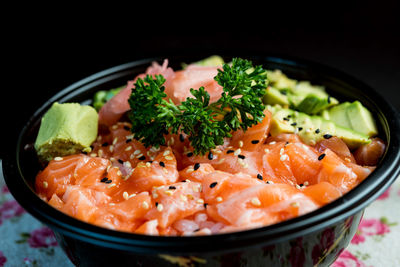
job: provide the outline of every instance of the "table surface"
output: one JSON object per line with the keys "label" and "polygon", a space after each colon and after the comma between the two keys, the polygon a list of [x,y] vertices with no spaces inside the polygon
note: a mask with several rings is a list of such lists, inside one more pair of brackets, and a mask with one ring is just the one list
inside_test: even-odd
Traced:
{"label": "table surface", "polygon": [[[60,247],[58,246],[52,231],[21,208],[11,195],[5,185],[0,166],[0,266],[46,266],[69,267],[73,266]],[[343,267],[358,266],[362,267],[379,266],[400,266],[400,179],[397,179],[395,183],[382,195],[374,202],[366,208],[364,216],[361,222],[357,233],[347,248],[331,267]]]}

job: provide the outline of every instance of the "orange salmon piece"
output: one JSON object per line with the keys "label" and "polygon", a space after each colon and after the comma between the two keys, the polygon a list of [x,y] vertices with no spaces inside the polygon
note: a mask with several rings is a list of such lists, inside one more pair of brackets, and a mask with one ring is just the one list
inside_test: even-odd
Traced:
{"label": "orange salmon piece", "polygon": [[240,130],[236,131],[232,134],[231,145],[235,147],[241,148],[247,151],[253,151],[257,150],[262,146],[266,139],[269,133],[272,114],[268,110],[264,109],[264,116],[263,120],[259,123],[247,129],[247,131]]}
{"label": "orange salmon piece", "polygon": [[354,187],[357,183],[357,176],[352,170],[352,169],[347,166],[341,158],[332,151],[330,149],[326,149],[323,154],[325,154],[324,158],[320,160],[322,167],[320,173],[316,177],[316,181],[313,181],[309,184],[315,184],[316,182],[320,182],[325,181],[330,183],[335,186],[343,193],[347,192]]}
{"label": "orange salmon piece", "polygon": [[355,161],[356,159],[357,164],[365,166],[373,166],[377,165],[380,159],[383,155],[385,151],[386,147],[386,146],[385,142],[381,139],[376,137],[371,140],[371,143],[360,146],[354,153]]}
{"label": "orange salmon piece", "polygon": [[321,182],[319,183],[314,185],[308,186],[305,187],[302,191],[305,195],[309,197],[321,206],[329,203],[333,201],[342,196],[341,192],[338,188],[331,184],[327,182]]}
{"label": "orange salmon piece", "polygon": [[134,231],[136,234],[153,235],[159,235],[159,232],[157,228],[158,224],[158,221],[156,220],[151,220],[144,223],[138,228]]}
{"label": "orange salmon piece", "polygon": [[204,176],[215,171],[215,170],[212,165],[207,163],[202,163],[204,164],[199,164],[199,165],[198,169],[194,170],[194,165],[190,165],[184,169],[180,171],[179,172],[179,177],[180,181],[189,180],[196,182],[202,182]]}
{"label": "orange salmon piece", "polygon": [[332,151],[336,153],[341,159],[346,161],[349,162],[355,163],[355,160],[348,147],[345,142],[341,139],[335,136],[332,137],[328,139],[324,139],[320,141],[315,145],[315,148],[320,154],[328,148]]}
{"label": "orange salmon piece", "polygon": [[109,162],[108,160],[99,158],[91,157],[81,154],[72,155],[50,161],[46,168],[37,175],[35,185],[36,190],[40,196],[44,196],[47,200],[51,198],[54,193],[58,195],[58,197],[62,197],[69,185],[74,184],[76,179],[83,177],[87,179],[100,179],[106,168]]}
{"label": "orange salmon piece", "polygon": [[173,224],[176,221],[192,215],[197,212],[204,209],[203,205],[204,201],[201,197],[200,188],[201,190],[201,184],[196,182],[192,182],[182,182],[171,184],[168,186],[155,187],[152,193],[154,206],[145,216],[144,218],[148,220],[158,219],[159,227],[166,228]]}
{"label": "orange salmon piece", "polygon": [[132,173],[128,178],[121,186],[121,191],[125,191],[129,194],[136,193],[144,191],[150,191],[154,187],[176,182],[179,174],[177,170],[175,157],[172,151],[169,147],[164,150],[159,152],[153,162],[140,162],[134,169]]}

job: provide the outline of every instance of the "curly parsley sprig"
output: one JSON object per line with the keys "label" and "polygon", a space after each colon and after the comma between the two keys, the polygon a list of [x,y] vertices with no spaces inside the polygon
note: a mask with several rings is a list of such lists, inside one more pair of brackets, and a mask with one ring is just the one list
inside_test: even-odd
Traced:
{"label": "curly parsley sprig", "polygon": [[152,76],[148,75],[143,79],[137,79],[129,101],[131,109],[128,115],[133,124],[131,130],[134,134],[135,139],[139,140],[147,147],[165,145],[165,134],[182,132],[188,135],[195,154],[204,154],[219,145],[223,144],[224,137],[231,137],[231,132],[241,129],[245,131],[262,120],[264,116],[264,106],[262,99],[266,89],[266,71],[260,66],[253,67],[251,61],[238,58],[234,58],[231,65],[224,64],[222,70],[218,69],[218,73],[214,78],[223,88],[220,100],[210,104],[210,96],[203,86],[197,90],[189,89],[194,98],[188,98],[176,106],[171,100],[167,101],[164,86],[165,78],[161,75]]}

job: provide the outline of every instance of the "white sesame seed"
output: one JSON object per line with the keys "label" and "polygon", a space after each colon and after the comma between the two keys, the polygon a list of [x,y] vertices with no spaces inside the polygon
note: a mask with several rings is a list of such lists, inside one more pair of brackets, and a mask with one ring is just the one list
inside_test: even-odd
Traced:
{"label": "white sesame seed", "polygon": [[113,124],[112,129],[114,129],[114,130],[118,128],[118,125],[114,125]]}
{"label": "white sesame seed", "polygon": [[268,153],[266,154],[270,153],[270,150],[266,148],[264,151],[266,152],[264,153]]}
{"label": "white sesame seed", "polygon": [[188,199],[187,198],[185,195],[180,195],[180,199],[185,202],[187,202]]}
{"label": "white sesame seed", "polygon": [[142,207],[145,209],[149,209],[149,204],[145,201],[142,202]]}
{"label": "white sesame seed", "polygon": [[152,195],[154,199],[158,198],[158,194],[155,192],[153,192]]}
{"label": "white sesame seed", "polygon": [[170,156],[166,156],[165,159],[168,160],[172,160],[174,159]]}
{"label": "white sesame seed", "polygon": [[240,148],[243,147],[243,141],[241,139],[238,143]]}
{"label": "white sesame seed", "polygon": [[126,192],[123,192],[123,197],[125,200],[129,199],[129,195],[128,192],[124,191]]}
{"label": "white sesame seed", "polygon": [[133,153],[133,155],[137,155],[141,153],[141,150],[135,150]]}
{"label": "white sesame seed", "polygon": [[194,171],[194,169],[192,168],[188,168],[186,171],[186,173],[190,173]]}
{"label": "white sesame seed", "polygon": [[140,154],[135,157],[138,158],[139,158],[143,156],[143,154],[141,152]]}
{"label": "white sesame seed", "polygon": [[150,162],[146,162],[146,167],[151,167],[151,163]]}
{"label": "white sesame seed", "polygon": [[166,156],[170,154],[170,150],[165,150],[163,154],[163,156]]}
{"label": "white sesame seed", "polygon": [[307,182],[306,180],[304,183],[305,186],[308,186],[309,184],[308,180]]}
{"label": "white sesame seed", "polygon": [[43,186],[44,188],[48,188],[48,182],[44,181],[43,182]]}
{"label": "white sesame seed", "polygon": [[255,197],[251,199],[251,203],[255,206],[261,206],[261,203],[259,199]]}
{"label": "white sesame seed", "polygon": [[284,151],[284,148],[281,148],[280,151],[280,155],[283,155]]}
{"label": "white sesame seed", "polygon": [[126,138],[127,139],[133,139],[134,137],[134,136],[132,133],[131,135],[127,135]]}
{"label": "white sesame seed", "polygon": [[273,141],[269,143],[269,145],[273,145],[276,144],[276,141]]}
{"label": "white sesame seed", "polygon": [[113,140],[112,144],[115,145],[118,141],[118,137],[115,137]]}
{"label": "white sesame seed", "polygon": [[114,183],[111,184],[107,186],[107,188],[111,188],[117,185]]}
{"label": "white sesame seed", "polygon": [[132,146],[128,146],[125,150],[126,151],[128,151],[132,149]]}
{"label": "white sesame seed", "polygon": [[109,203],[110,206],[115,206],[115,203]]}
{"label": "white sesame seed", "polygon": [[240,148],[234,151],[234,155],[237,156],[241,153],[241,149]]}
{"label": "white sesame seed", "polygon": [[217,203],[218,202],[222,202],[223,201],[222,196],[221,198],[220,196],[216,198]]}
{"label": "white sesame seed", "polygon": [[56,161],[60,161],[64,159],[61,157],[55,157],[54,160]]}
{"label": "white sesame seed", "polygon": [[99,157],[102,157],[103,155],[103,150],[101,149],[99,149],[98,153]]}
{"label": "white sesame seed", "polygon": [[110,145],[109,147],[109,151],[112,152],[114,151],[114,145]]}
{"label": "white sesame seed", "polygon": [[280,160],[283,161],[290,159],[289,158],[287,154],[283,154],[282,156],[281,154]]}
{"label": "white sesame seed", "polygon": [[131,198],[137,195],[134,193],[130,195],[129,194],[129,198]]}
{"label": "white sesame seed", "polygon": [[297,184],[295,185],[297,189],[301,189],[301,186]]}
{"label": "white sesame seed", "polygon": [[126,167],[131,168],[132,166],[130,162],[128,161],[126,161],[122,164]]}
{"label": "white sesame seed", "polygon": [[204,200],[200,198],[196,201],[198,204],[204,204]]}
{"label": "white sesame seed", "polygon": [[119,170],[118,169],[117,174],[118,176],[122,176],[122,172]]}
{"label": "white sesame seed", "polygon": [[100,142],[102,138],[102,136],[100,134],[97,138],[97,141]]}
{"label": "white sesame seed", "polygon": [[110,157],[110,161],[113,162],[117,160],[113,157]]}
{"label": "white sesame seed", "polygon": [[163,209],[163,205],[161,203],[157,205],[157,209],[160,213]]}
{"label": "white sesame seed", "polygon": [[162,168],[163,172],[166,174],[168,174],[168,170],[166,168]]}
{"label": "white sesame seed", "polygon": [[91,153],[90,156],[92,157],[96,157],[98,155],[95,153]]}

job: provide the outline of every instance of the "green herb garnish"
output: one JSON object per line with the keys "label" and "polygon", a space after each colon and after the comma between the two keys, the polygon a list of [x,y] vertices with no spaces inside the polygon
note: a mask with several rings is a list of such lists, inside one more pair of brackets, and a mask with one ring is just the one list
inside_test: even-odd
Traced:
{"label": "green herb garnish", "polygon": [[217,146],[223,144],[224,137],[231,137],[231,132],[241,129],[245,131],[262,120],[264,116],[264,106],[262,99],[266,89],[266,71],[260,66],[253,67],[250,61],[238,58],[234,58],[231,65],[225,63],[222,70],[218,70],[218,73],[214,79],[224,88],[220,100],[210,104],[210,96],[202,86],[197,90],[189,89],[194,98],[188,98],[179,105],[175,105],[172,101],[165,100],[166,95],[164,86],[165,78],[161,75],[152,76],[148,75],[143,79],[139,78],[136,82],[129,100],[131,110],[128,115],[133,124],[131,130],[134,134],[135,139],[139,140],[147,147],[165,145],[166,141],[164,135],[170,133],[176,134],[181,132],[187,134],[195,154],[204,154]]}

